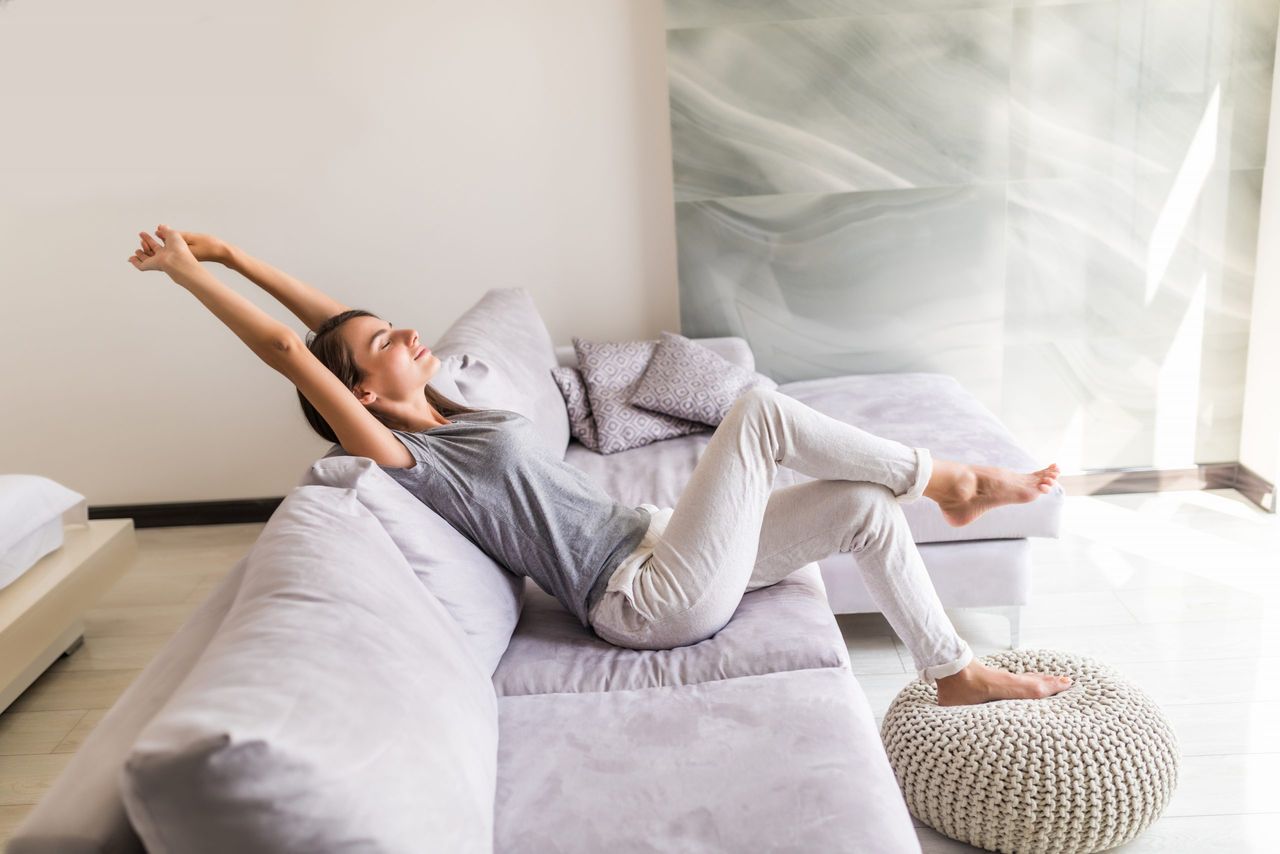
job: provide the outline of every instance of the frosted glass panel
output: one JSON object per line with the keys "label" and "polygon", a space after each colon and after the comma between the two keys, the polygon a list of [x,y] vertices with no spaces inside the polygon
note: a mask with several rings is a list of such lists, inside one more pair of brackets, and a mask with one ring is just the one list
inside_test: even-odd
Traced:
{"label": "frosted glass panel", "polygon": [[1278,0],[1180,0],[1080,3],[931,0],[667,0],[668,58],[683,331],[689,335],[742,335],[752,344],[759,368],[781,382],[847,373],[937,371],[952,374],[1002,417],[1029,450],[1070,470],[1139,466],[1176,467],[1236,459]]}

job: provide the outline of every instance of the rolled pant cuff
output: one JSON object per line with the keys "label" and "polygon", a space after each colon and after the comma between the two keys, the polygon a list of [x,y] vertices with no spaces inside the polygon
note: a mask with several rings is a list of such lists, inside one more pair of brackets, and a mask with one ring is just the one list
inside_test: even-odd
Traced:
{"label": "rolled pant cuff", "polygon": [[919,670],[918,675],[921,681],[932,686],[936,686],[936,680],[959,673],[974,659],[974,654],[968,644],[963,642],[964,650],[960,657],[948,663],[927,667]]}
{"label": "rolled pant cuff", "polygon": [[916,456],[916,473],[915,480],[910,488],[898,497],[899,503],[908,503],[921,498],[931,478],[933,466],[931,452],[926,448],[918,447],[913,449]]}

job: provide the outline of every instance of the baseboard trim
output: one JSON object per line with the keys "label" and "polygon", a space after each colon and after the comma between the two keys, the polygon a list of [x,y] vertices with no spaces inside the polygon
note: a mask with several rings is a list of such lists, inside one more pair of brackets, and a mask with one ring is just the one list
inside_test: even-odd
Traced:
{"label": "baseboard trim", "polygon": [[1096,470],[1074,475],[1062,475],[1059,480],[1068,495],[1094,495],[1182,490],[1235,489],[1263,510],[1274,513],[1276,509],[1274,485],[1238,462],[1206,463],[1182,469],[1129,468]]}
{"label": "baseboard trim", "polygon": [[[1175,469],[1153,469],[1135,468],[1091,471],[1075,475],[1063,475],[1060,480],[1068,495],[1095,495],[1124,493],[1233,488],[1267,512],[1276,513],[1276,490],[1274,485],[1238,462],[1200,464],[1193,468]],[[198,502],[89,506],[90,519],[133,518],[135,528],[256,523],[266,522],[282,501],[284,497]]]}
{"label": "baseboard trim", "polygon": [[254,523],[265,522],[283,501],[283,497],[217,501],[98,506],[89,506],[88,511],[89,519],[133,518],[135,528]]}

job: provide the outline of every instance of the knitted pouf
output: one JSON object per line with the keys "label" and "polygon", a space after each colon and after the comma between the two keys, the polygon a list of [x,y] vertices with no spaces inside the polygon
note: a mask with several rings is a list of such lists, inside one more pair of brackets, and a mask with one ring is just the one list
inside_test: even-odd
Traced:
{"label": "knitted pouf", "polygon": [[1029,700],[1002,700],[964,706],[938,706],[936,689],[916,679],[898,694],[885,715],[881,735],[910,812],[923,823],[953,839],[997,852],[1097,852],[1131,841],[1160,815],[1176,787],[1179,755],[1175,733],[1160,709],[1142,692],[1110,668],[1092,659],[1048,650],[1014,650],[980,658],[986,665],[1012,672],[1037,672],[1070,676],[1075,684],[1050,698]]}

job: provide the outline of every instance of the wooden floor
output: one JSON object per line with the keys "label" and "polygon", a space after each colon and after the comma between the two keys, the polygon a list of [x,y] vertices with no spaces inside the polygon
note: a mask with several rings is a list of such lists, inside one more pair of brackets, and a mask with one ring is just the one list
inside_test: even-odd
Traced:
{"label": "wooden floor", "polygon": [[[1184,753],[1178,790],[1163,817],[1139,839],[1115,852],[1274,852],[1275,821],[1280,818],[1280,517],[1263,513],[1232,490],[1068,498],[1062,540],[1034,539],[1033,604],[1024,610],[1022,646],[1062,649],[1103,659],[1133,679],[1163,707],[1176,727]],[[88,615],[84,646],[55,664],[0,718],[0,841],[5,840],[32,804],[38,800],[103,713],[260,534],[262,524],[138,530],[139,561]],[[881,615],[840,615],[854,668],[879,722],[894,695],[913,677],[910,658]],[[979,656],[1008,648],[1008,622],[998,614],[956,609],[951,618]],[[917,829],[926,852],[976,851],[921,827]]]}

